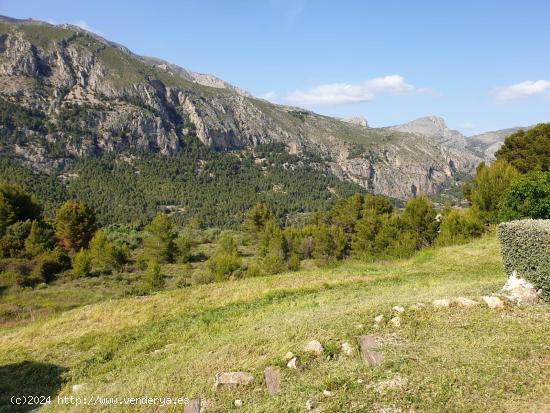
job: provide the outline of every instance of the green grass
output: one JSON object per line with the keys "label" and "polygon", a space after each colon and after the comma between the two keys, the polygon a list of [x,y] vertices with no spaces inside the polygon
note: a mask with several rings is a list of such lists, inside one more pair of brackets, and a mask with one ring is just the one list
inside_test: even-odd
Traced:
{"label": "green grass", "polygon": [[[366,412],[389,406],[421,412],[505,412],[546,411],[550,402],[550,314],[546,305],[491,310],[483,306],[467,309],[455,307],[437,310],[430,307],[405,313],[399,330],[384,324],[378,331],[372,325],[372,318],[379,313],[389,315],[392,306],[461,295],[473,298],[496,291],[505,281],[496,240],[491,236],[465,245],[425,251],[409,260],[368,264],[350,261],[329,269],[313,270],[178,289],[150,296],[107,300],[7,327],[0,334],[0,399],[0,410],[10,412],[5,394],[22,388],[28,393],[70,396],[72,384],[87,383],[82,396],[97,395],[103,397],[201,397],[209,401],[212,411],[232,411],[233,399],[243,399],[242,412],[303,412],[306,399],[311,399],[326,412]],[[384,363],[375,369],[365,366],[357,354],[349,358],[341,356],[338,350],[342,340],[355,344],[359,334],[376,334],[383,341]],[[213,390],[215,372],[247,370],[255,375],[255,384],[248,388]],[[61,406],[43,406],[42,411],[182,411],[178,408],[126,406],[111,407]],[[269,365],[282,366],[282,393],[271,398],[265,389],[262,371]],[[378,393],[367,385],[392,377],[399,373],[407,382],[402,388]],[[305,357],[301,350],[310,339],[319,339],[335,357]],[[283,357],[289,350],[301,356],[304,365],[298,370],[286,370]],[[323,397],[324,389],[334,391],[334,397]]]}

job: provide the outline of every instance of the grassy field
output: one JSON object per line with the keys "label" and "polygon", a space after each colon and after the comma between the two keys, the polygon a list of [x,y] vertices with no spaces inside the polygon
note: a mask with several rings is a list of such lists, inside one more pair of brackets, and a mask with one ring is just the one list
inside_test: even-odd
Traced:
{"label": "grassy field", "polygon": [[[372,320],[378,314],[389,316],[391,307],[459,295],[474,298],[497,291],[505,281],[496,240],[490,236],[466,245],[423,251],[409,260],[368,264],[350,261],[335,267],[177,289],[144,297],[116,298],[108,293],[104,300],[78,308],[76,295],[66,307],[21,322],[4,324],[0,337],[0,411],[23,411],[10,405],[8,394],[52,395],[52,405],[42,407],[39,411],[183,411],[183,406],[91,406],[57,405],[57,396],[102,397],[200,397],[210,405],[207,411],[276,412],[303,412],[308,398],[323,412],[549,412],[550,406],[550,314],[548,305],[491,310],[486,307],[406,310],[399,329],[386,324],[375,330]],[[381,342],[386,361],[375,369],[364,365],[357,352],[351,357],[342,356],[339,349],[344,340],[356,345],[357,335],[375,334]],[[213,389],[216,371],[248,371],[256,377],[251,387]],[[282,390],[280,394],[271,398],[264,387],[263,370],[272,364],[282,368]],[[314,338],[325,346],[325,354],[316,358],[303,354],[303,345]],[[298,355],[303,363],[297,371],[286,368],[284,357],[289,350]],[[398,376],[403,380],[399,388],[376,389],[373,385]],[[80,392],[72,392],[73,384],[86,384]],[[234,399],[243,399],[243,407],[233,407]],[[334,393],[330,398],[322,394],[325,389]],[[56,286],[59,295],[63,288]]]}

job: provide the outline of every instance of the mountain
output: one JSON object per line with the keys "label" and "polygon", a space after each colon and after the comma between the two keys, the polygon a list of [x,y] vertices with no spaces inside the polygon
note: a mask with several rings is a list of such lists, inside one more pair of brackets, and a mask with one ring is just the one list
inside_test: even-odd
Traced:
{"label": "mountain", "polygon": [[487,132],[477,135],[469,137],[467,143],[467,148],[472,152],[483,158],[489,162],[495,160],[494,153],[500,148],[506,137],[507,137],[521,129],[527,130],[533,126],[527,127],[517,127],[494,131]]}
{"label": "mountain", "polygon": [[243,151],[253,156],[258,145],[281,145],[288,153],[314,165],[314,169],[372,192],[403,200],[420,193],[432,195],[446,188],[459,185],[460,178],[472,172],[483,157],[470,149],[462,135],[447,128],[441,118],[429,117],[391,128],[368,128],[364,120],[344,121],[298,108],[272,104],[210,75],[195,73],[155,58],[139,56],[124,47],[78,27],[2,17],[0,21],[0,72],[1,146],[2,156],[48,175],[63,177],[82,158],[112,157],[116,160],[153,154],[174,156],[186,150],[193,138],[216,152]]}

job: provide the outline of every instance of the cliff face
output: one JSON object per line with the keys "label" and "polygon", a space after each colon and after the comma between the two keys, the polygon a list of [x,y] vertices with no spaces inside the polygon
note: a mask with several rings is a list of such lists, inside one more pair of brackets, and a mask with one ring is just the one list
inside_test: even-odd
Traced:
{"label": "cliff face", "polygon": [[[2,156],[12,156],[35,167],[58,173],[76,156],[133,153],[153,151],[168,155],[178,152],[192,134],[214,150],[248,150],[261,143],[283,143],[290,153],[299,154],[306,152],[318,154],[329,170],[341,178],[355,182],[373,192],[403,199],[419,193],[432,194],[452,184],[458,175],[471,173],[481,158],[469,150],[460,133],[448,130],[440,118],[425,118],[420,122],[383,129],[368,128],[364,123],[342,121],[297,108],[276,105],[254,98],[247,93],[213,76],[194,73],[157,59],[137,56],[123,47],[73,26],[55,26],[44,23],[3,18],[0,22],[0,97],[4,107],[24,114],[22,121],[0,124]],[[30,118],[37,120],[32,125],[26,121]]]}

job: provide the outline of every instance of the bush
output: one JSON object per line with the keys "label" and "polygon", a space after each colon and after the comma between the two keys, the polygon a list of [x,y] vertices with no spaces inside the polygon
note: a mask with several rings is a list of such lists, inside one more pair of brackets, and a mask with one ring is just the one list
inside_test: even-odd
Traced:
{"label": "bush", "polygon": [[173,224],[169,216],[159,213],[155,217],[151,223],[145,228],[146,236],[143,242],[143,255],[146,260],[153,260],[162,263],[173,262],[176,251],[176,245],[174,241],[176,237],[173,227]]}
{"label": "bush", "polygon": [[442,246],[467,243],[471,239],[482,235],[485,229],[485,226],[476,213],[470,209],[463,211],[454,209],[447,213],[443,218],[440,228],[440,232],[436,240],[436,245]]}
{"label": "bush", "polygon": [[177,254],[178,258],[178,262],[183,263],[188,263],[191,257],[191,243],[187,237],[182,233],[180,233],[176,241]]}
{"label": "bush", "polygon": [[94,233],[96,228],[94,215],[84,202],[67,201],[56,211],[55,235],[58,245],[66,251],[71,252],[76,252],[82,248],[86,248]]}
{"label": "bush", "polygon": [[500,206],[500,216],[503,221],[513,220],[526,218],[539,219],[550,219],[550,172],[532,172],[525,175],[519,176],[513,181],[509,191],[503,199]]}
{"label": "bush", "polygon": [[221,281],[229,278],[235,272],[241,268],[242,260],[238,255],[234,254],[230,254],[222,251],[218,251],[208,260],[207,264],[210,271],[216,281]]}
{"label": "bush", "polygon": [[163,288],[165,283],[164,276],[161,271],[161,268],[157,261],[151,260],[148,264],[146,271],[142,274],[142,280],[145,288],[149,291],[153,291],[158,290]]}
{"label": "bush", "polygon": [[542,290],[543,295],[546,299],[550,299],[550,220],[518,220],[499,225],[498,232],[498,236],[500,240],[504,266],[507,274],[510,275],[513,271],[517,271],[517,276],[524,278],[533,283],[535,287]]}
{"label": "bush", "polygon": [[75,277],[85,277],[90,275],[92,271],[92,261],[90,256],[87,250],[81,249],[74,257],[72,261],[72,272]]}
{"label": "bush", "polygon": [[70,267],[70,258],[60,249],[53,250],[53,251],[43,254],[37,258],[35,265],[31,274],[31,277],[42,282],[48,282],[53,280],[55,276]]}

